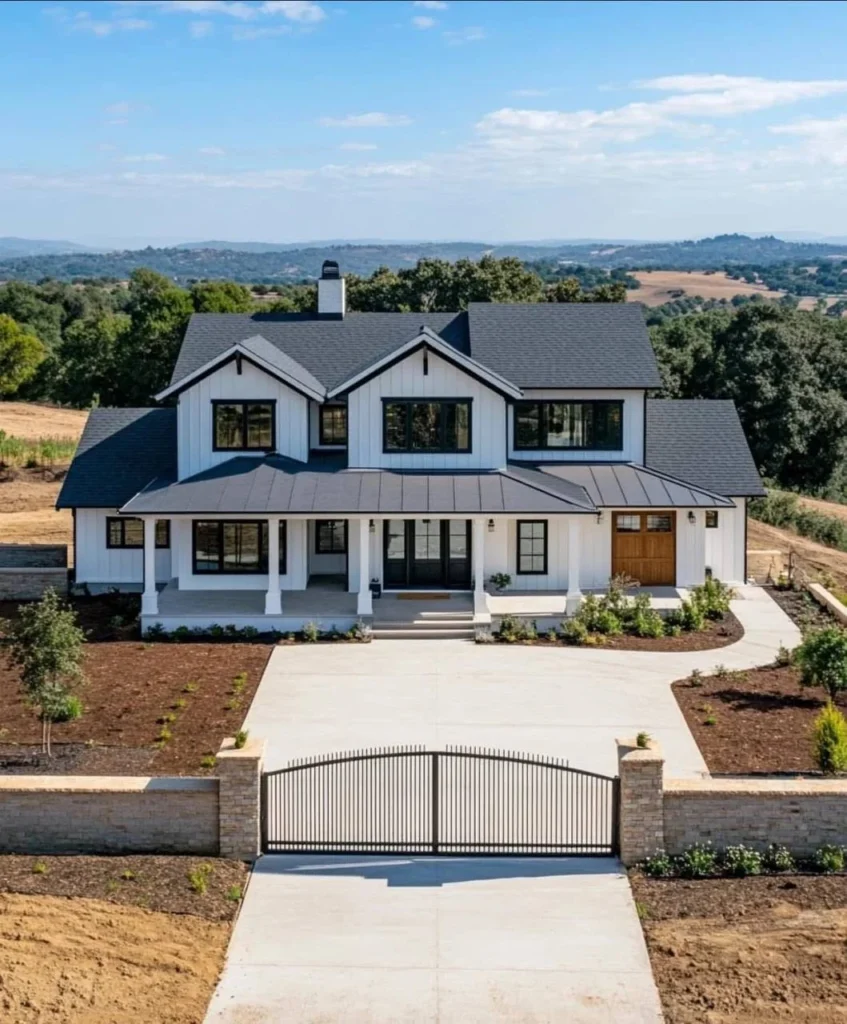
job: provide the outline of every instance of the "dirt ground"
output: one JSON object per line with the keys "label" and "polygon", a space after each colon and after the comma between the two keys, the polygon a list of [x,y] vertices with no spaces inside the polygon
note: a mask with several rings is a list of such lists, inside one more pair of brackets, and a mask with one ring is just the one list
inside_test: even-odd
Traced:
{"label": "dirt ground", "polygon": [[782,876],[694,881],[646,879],[636,872],[630,878],[643,926],[654,974],[661,996],[667,1024],[760,1024],[764,1021],[784,1021],[799,1024],[840,1024],[847,1020],[847,972],[844,968],[844,950],[847,943],[847,877]]}
{"label": "dirt ground", "polygon": [[44,437],[80,437],[88,415],[87,410],[79,410],[22,402],[0,402],[0,429],[8,435],[24,439],[33,440]]}
{"label": "dirt ground", "polygon": [[[832,577],[840,588],[847,589],[847,553],[826,546],[788,531],[748,519],[748,573],[758,581],[764,581],[769,573],[775,579],[788,564],[789,552],[793,551],[795,562],[810,578],[817,579],[823,576]],[[832,503],[818,503],[828,506]]]}
{"label": "dirt ground", "polygon": [[784,293],[767,289],[764,285],[751,285],[744,281],[737,281],[730,278],[722,271],[711,273],[696,271],[641,271],[632,273],[642,286],[638,289],[628,291],[627,296],[629,301],[638,301],[650,306],[656,306],[672,300],[675,296],[671,295],[672,291],[684,290],[686,297],[700,296],[704,298],[730,299],[735,295],[746,295],[759,294],[765,298],[778,299]]}
{"label": "dirt ground", "polygon": [[0,469],[0,543],[20,543],[67,544],[70,564],[73,557],[73,520],[70,510],[56,511],[55,506],[66,467],[61,467],[54,471],[35,469],[14,468]]}

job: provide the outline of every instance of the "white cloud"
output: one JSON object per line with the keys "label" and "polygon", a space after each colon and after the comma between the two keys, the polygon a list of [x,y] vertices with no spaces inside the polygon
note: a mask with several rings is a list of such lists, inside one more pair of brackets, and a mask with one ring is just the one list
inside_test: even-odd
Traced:
{"label": "white cloud", "polygon": [[162,162],[168,159],[165,155],[157,153],[148,153],[136,155],[127,155],[122,158],[125,163],[157,163]]}
{"label": "white cloud", "polygon": [[208,146],[206,147],[202,147],[198,149],[198,153],[205,156],[210,156],[217,157],[226,155],[226,150],[220,147],[212,146]]}
{"label": "white cloud", "polygon": [[357,115],[348,115],[344,117],[322,117],[319,122],[322,126],[329,127],[352,128],[382,128],[406,126],[412,123],[412,119],[406,115],[394,115],[381,112],[371,112]]}
{"label": "white cloud", "polygon": [[457,30],[444,31],[443,35],[448,44],[454,46],[460,45],[485,39],[486,35],[484,29],[478,26],[472,26]]}
{"label": "white cloud", "polygon": [[448,3],[444,2],[444,0],[413,0],[413,6],[433,10],[446,10],[448,7]]}
{"label": "white cloud", "polygon": [[326,16],[322,8],[312,0],[267,0],[260,7],[261,12],[267,14],[281,14],[290,20],[301,23],[313,23],[323,20]]}
{"label": "white cloud", "polygon": [[121,117],[128,116],[133,108],[129,101],[121,101],[108,105],[104,109],[106,114]]}
{"label": "white cloud", "polygon": [[717,74],[713,75],[687,75],[658,77],[641,83],[642,88],[679,93],[653,104],[669,115],[684,116],[732,116],[805,100],[825,97],[847,92],[847,80],[839,79],[801,81],[795,80],[776,80],[753,77],[736,77]]}
{"label": "white cloud", "polygon": [[192,38],[197,39],[205,38],[212,34],[214,27],[213,22],[207,20],[191,21],[189,27],[189,33]]}
{"label": "white cloud", "polygon": [[232,38],[237,41],[246,41],[267,38],[272,38],[289,34],[293,31],[291,25],[279,25],[275,26],[259,26],[253,27],[243,26],[239,26],[233,29]]}
{"label": "white cloud", "polygon": [[378,148],[376,144],[355,142],[347,142],[340,145],[339,149],[346,151],[360,152],[373,151]]}
{"label": "white cloud", "polygon": [[437,23],[436,19],[428,16],[414,16],[411,20],[413,26],[418,29],[423,30],[429,29],[435,26]]}
{"label": "white cloud", "polygon": [[[186,13],[196,15],[220,15],[243,21],[250,21],[265,15],[279,15],[292,22],[309,24],[321,21],[326,17],[324,10],[315,0],[266,0],[257,4],[245,2],[245,0],[146,0],[143,6],[147,8],[154,7],[166,13]],[[124,0],[124,6],[141,6],[138,0]]]}
{"label": "white cloud", "polygon": [[89,11],[81,10],[72,15],[65,7],[53,7],[44,11],[58,23],[64,25],[69,31],[89,33],[101,38],[109,36],[115,33],[147,30],[153,27],[151,22],[145,19],[134,17],[95,18]]}

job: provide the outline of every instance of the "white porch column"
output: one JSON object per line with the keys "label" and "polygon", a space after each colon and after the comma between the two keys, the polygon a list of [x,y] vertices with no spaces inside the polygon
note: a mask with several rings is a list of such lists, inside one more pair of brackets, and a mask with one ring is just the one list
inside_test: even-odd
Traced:
{"label": "white porch column", "polygon": [[582,524],[580,515],[571,515],[568,521],[568,584],[566,604],[566,610],[569,615],[577,611],[581,603],[582,595],[580,588],[580,568]]}
{"label": "white porch column", "polygon": [[488,613],[487,596],[485,590],[485,543],[486,521],[482,519],[474,519],[472,542],[474,581],[474,610],[475,616],[483,615]]}
{"label": "white porch column", "polygon": [[369,563],[370,545],[369,518],[361,518],[359,522],[359,583],[357,603],[357,615],[362,616],[372,616],[373,612],[372,594],[370,590],[370,567]]}
{"label": "white porch column", "polygon": [[143,571],[144,587],[142,595],[142,615],[158,615],[158,596],[156,586],[155,559],[155,542],[156,522],[155,518],[145,517],[143,521],[144,540],[143,555]]}
{"label": "white porch column", "polygon": [[269,517],[268,522],[268,587],[265,599],[265,615],[280,615],[282,611],[281,601],[279,565],[279,517]]}

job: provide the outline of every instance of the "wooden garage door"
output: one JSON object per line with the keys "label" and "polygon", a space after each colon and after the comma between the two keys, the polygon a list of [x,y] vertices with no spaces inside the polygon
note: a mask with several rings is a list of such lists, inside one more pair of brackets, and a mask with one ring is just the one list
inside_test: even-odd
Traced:
{"label": "wooden garage door", "polygon": [[623,573],[644,585],[675,584],[675,537],[676,515],[674,511],[654,511],[650,512],[615,512],[613,518],[612,569],[614,575]]}

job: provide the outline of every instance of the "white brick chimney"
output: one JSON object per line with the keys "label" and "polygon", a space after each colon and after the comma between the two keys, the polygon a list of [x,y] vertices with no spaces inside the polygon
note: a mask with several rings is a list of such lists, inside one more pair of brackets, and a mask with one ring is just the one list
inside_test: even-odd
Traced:
{"label": "white brick chimney", "polygon": [[346,311],[345,281],[340,272],[337,261],[325,260],[322,266],[322,272],[318,284],[318,314],[333,317],[343,318]]}

